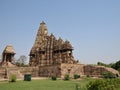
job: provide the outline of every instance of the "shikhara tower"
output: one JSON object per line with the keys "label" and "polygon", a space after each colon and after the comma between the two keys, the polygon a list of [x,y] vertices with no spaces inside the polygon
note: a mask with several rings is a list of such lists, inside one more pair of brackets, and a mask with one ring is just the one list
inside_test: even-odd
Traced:
{"label": "shikhara tower", "polygon": [[30,66],[42,66],[51,65],[65,63],[73,64],[78,62],[74,60],[73,54],[72,52],[73,48],[69,41],[65,40],[67,41],[64,41],[60,38],[57,40],[53,34],[49,35],[48,32],[48,30],[46,26],[45,22],[42,21],[42,23],[40,23],[40,27],[39,27],[35,42],[30,52]]}

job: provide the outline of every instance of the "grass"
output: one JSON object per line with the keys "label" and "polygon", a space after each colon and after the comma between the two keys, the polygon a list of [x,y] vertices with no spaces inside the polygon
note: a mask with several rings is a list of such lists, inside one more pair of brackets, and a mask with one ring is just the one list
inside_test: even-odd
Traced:
{"label": "grass", "polygon": [[[0,90],[75,90],[75,85],[77,84],[82,87],[83,87],[92,79],[85,79],[81,80],[77,81],[79,80],[72,80],[68,81],[60,80],[52,81],[54,80],[39,80],[25,81],[19,81],[11,83],[12,82],[0,82]],[[120,90],[120,88],[118,89],[116,90]]]}
{"label": "grass", "polygon": [[0,83],[0,90],[75,90],[75,81],[67,81],[59,80],[55,81],[49,80],[31,80],[33,81],[28,82],[30,81],[18,81],[14,83],[4,82],[6,83]]}

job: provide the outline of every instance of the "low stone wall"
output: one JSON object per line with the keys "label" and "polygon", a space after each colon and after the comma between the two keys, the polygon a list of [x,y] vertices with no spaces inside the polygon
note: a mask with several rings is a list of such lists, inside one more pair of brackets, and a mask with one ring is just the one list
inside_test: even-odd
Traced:
{"label": "low stone wall", "polygon": [[34,77],[38,77],[39,76],[39,72],[37,71],[39,71],[39,67],[19,67],[19,70],[22,75],[29,74],[33,75],[31,76]]}
{"label": "low stone wall", "polygon": [[110,72],[114,74],[119,76],[119,72],[117,70],[110,68],[102,66],[95,66],[89,65],[85,65],[84,67],[84,71],[85,75],[90,76],[97,77],[101,77],[101,75],[105,72]]}
{"label": "low stone wall", "polygon": [[39,68],[37,67],[10,67],[4,68],[6,67],[0,67],[0,78],[3,78],[1,79],[5,78],[9,78],[11,76],[9,75],[15,74],[18,80],[19,79],[23,79],[25,74],[31,74],[33,78],[34,77],[39,77]]}
{"label": "low stone wall", "polygon": [[7,76],[6,69],[5,67],[0,67],[0,80],[2,78],[6,78],[7,77],[6,74]]}
{"label": "low stone wall", "polygon": [[39,76],[42,77],[48,77],[55,76],[61,78],[65,78],[63,77],[67,74],[69,74],[71,78],[72,77],[75,75],[73,74],[84,75],[84,73],[83,66],[85,65],[79,64],[61,64],[59,65],[45,66],[40,66],[39,69]]}
{"label": "low stone wall", "polygon": [[104,72],[104,68],[94,66],[90,65],[85,65],[84,68],[84,72],[86,76],[91,76],[100,77],[103,72]]}
{"label": "low stone wall", "polygon": [[7,72],[7,77],[8,79],[11,75],[15,74],[13,75],[16,75],[17,79],[23,79],[23,77],[24,77],[22,73],[20,73],[20,68],[16,67],[8,67],[10,68],[6,68]]}
{"label": "low stone wall", "polygon": [[42,77],[50,77],[55,76],[60,78],[61,76],[61,65],[53,65],[49,66],[40,66],[39,69],[39,76]]}
{"label": "low stone wall", "polygon": [[66,74],[70,74],[68,75],[73,78],[75,74],[82,76],[84,75],[84,68],[83,70],[84,65],[82,64],[61,64],[61,79],[62,77],[63,79]]}
{"label": "low stone wall", "polygon": [[10,67],[6,68],[4,67],[0,67],[0,80],[2,77],[2,79],[7,77],[8,79],[11,74],[15,74],[16,75],[18,79],[23,79],[25,74],[31,74],[33,78],[34,77],[50,77],[55,76],[59,78],[65,78],[63,77],[67,74],[69,74],[70,77],[72,77],[76,74],[81,75],[79,76],[87,75],[85,76],[101,77],[101,74],[104,72],[111,72],[116,75],[120,76],[118,71],[115,70],[111,68],[109,68],[102,66],[94,66],[90,65],[76,64],[61,64],[57,65],[46,66],[32,67]]}

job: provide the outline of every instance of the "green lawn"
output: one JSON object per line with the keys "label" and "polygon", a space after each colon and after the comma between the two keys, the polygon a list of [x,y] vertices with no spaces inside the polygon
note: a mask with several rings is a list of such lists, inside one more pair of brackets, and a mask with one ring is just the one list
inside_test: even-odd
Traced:
{"label": "green lawn", "polygon": [[[19,81],[11,83],[12,82],[0,82],[0,90],[75,90],[75,86],[77,82],[78,84],[78,81],[70,81],[72,80],[68,81],[58,80],[54,81],[50,80],[33,80],[31,81]],[[83,81],[83,84],[81,80],[82,85],[83,85],[87,82],[85,81]]]}
{"label": "green lawn", "polygon": [[[19,81],[11,83],[9,82],[0,82],[0,90],[75,90],[75,87],[77,83],[78,85],[83,87],[87,83],[91,80],[89,79],[85,79],[83,80],[79,80],[81,81],[75,80],[66,81],[62,80],[58,80],[54,81],[50,80],[39,80],[25,81]],[[120,88],[118,89],[115,90],[120,90]]]}

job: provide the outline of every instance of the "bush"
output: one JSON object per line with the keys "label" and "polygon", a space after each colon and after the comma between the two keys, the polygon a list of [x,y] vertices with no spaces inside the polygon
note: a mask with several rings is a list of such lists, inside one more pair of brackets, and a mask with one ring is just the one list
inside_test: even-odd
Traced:
{"label": "bush", "polygon": [[15,74],[11,74],[9,78],[9,81],[12,82],[16,82],[16,75]]}
{"label": "bush", "polygon": [[75,74],[74,77],[74,79],[76,79],[80,78],[80,75]]}
{"label": "bush", "polygon": [[87,90],[86,86],[82,86],[77,84],[75,84],[75,90]]}
{"label": "bush", "polygon": [[79,88],[78,84],[76,84],[75,89],[75,90],[79,90]]}
{"label": "bush", "polygon": [[103,79],[99,80],[101,79],[95,79],[97,80],[90,81],[87,85],[87,90],[115,90],[115,86],[113,81],[109,79],[110,80]]}
{"label": "bush", "polygon": [[53,80],[57,80],[56,76],[52,76],[51,79]]}
{"label": "bush", "polygon": [[70,80],[70,78],[68,74],[67,74],[64,76],[64,80]]}
{"label": "bush", "polygon": [[114,73],[109,72],[106,72],[102,73],[103,78],[116,78],[116,75],[112,74]]}

